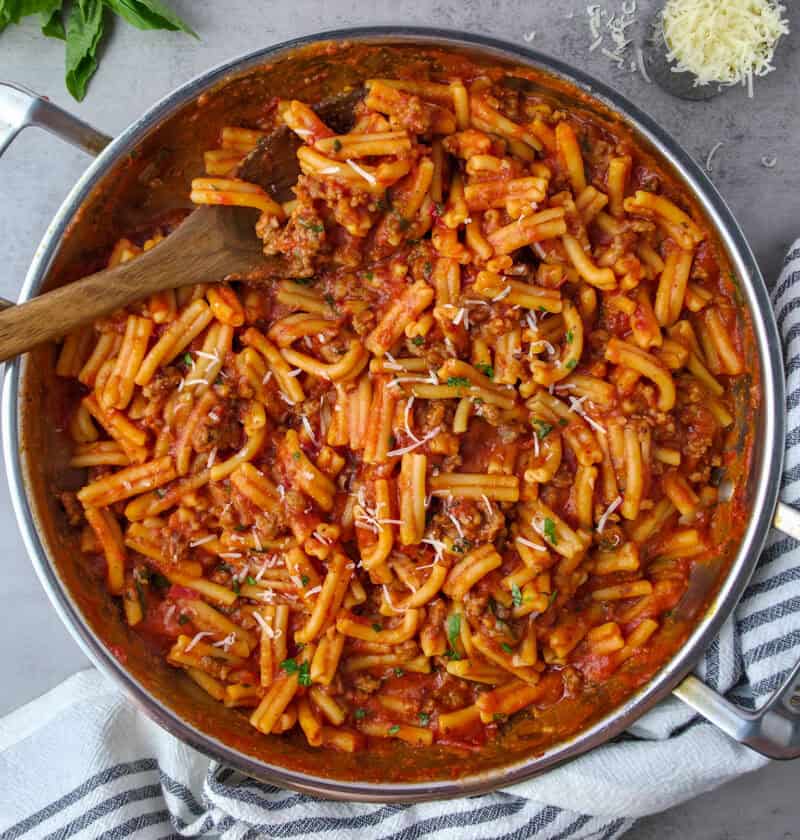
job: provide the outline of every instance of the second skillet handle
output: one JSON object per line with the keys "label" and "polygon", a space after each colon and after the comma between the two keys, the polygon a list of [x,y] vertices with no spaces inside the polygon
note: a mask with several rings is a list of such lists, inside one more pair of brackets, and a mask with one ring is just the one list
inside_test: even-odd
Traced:
{"label": "second skillet handle", "polygon": [[24,127],[37,126],[44,129],[93,156],[98,155],[111,140],[109,136],[95,129],[81,120],[25,87],[6,81],[0,81],[0,156]]}
{"label": "second skillet handle", "polygon": [[[770,758],[787,759],[800,757],[800,662],[798,662],[778,689],[762,708],[755,712],[744,710],[722,697],[696,677],[688,676],[673,692],[678,697],[735,740]],[[779,501],[773,522],[773,527],[800,541],[800,512]]]}

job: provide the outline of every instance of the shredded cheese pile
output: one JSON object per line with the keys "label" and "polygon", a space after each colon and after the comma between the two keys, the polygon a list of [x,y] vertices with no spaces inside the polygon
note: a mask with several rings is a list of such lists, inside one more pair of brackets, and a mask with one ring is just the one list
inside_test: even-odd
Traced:
{"label": "shredded cheese pile", "polygon": [[668,0],[662,14],[664,36],[669,50],[668,58],[676,63],[675,72],[691,72],[695,77],[695,85],[714,83],[724,85],[747,84],[748,96],[753,97],[753,76],[763,76],[773,70],[772,60],[779,37],[789,33],[788,21],[784,18],[785,6],[770,0]]}

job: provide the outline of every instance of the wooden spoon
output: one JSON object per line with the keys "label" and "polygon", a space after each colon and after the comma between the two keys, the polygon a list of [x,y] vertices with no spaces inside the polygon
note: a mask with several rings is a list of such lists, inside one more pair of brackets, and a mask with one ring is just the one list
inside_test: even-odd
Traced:
{"label": "wooden spoon", "polygon": [[[0,362],[14,357],[41,343],[60,337],[98,318],[154,293],[206,281],[221,280],[230,275],[243,275],[258,270],[260,275],[287,276],[287,264],[279,257],[265,258],[254,228],[259,212],[249,208],[203,206],[196,209],[157,247],[113,268],[98,272],[0,312]],[[263,139],[239,167],[237,177],[260,185],[279,202],[292,198],[291,188],[296,182],[299,171],[296,153],[301,141],[287,127],[282,126]],[[312,106],[317,113],[335,132],[344,133],[352,127],[354,106],[363,95],[363,90],[355,89]]]}

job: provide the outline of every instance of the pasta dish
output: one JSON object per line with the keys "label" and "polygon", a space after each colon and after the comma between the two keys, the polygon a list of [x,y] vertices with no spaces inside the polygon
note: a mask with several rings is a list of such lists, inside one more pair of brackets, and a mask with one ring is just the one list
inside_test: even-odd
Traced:
{"label": "pasta dish", "polygon": [[[623,134],[478,70],[474,75],[370,79],[347,133],[335,133],[306,101],[277,100],[259,125],[220,125],[219,144],[204,154],[205,173],[191,182],[192,203],[256,207],[264,252],[289,266],[284,278],[199,278],[196,286],[153,296],[64,338],[56,373],[75,385],[66,423],[73,445],[70,466],[87,471],[81,488],[60,494],[89,569],[101,573],[133,633],[144,635],[173,667],[261,733],[304,738],[309,745],[354,753],[396,738],[414,747],[480,750],[515,720],[545,721],[537,745],[555,741],[568,731],[551,713],[599,692],[613,675],[625,675],[631,691],[670,655],[662,638],[695,573],[740,535],[745,520],[729,504],[724,477],[734,443],[735,394],[747,372],[747,321],[717,244],[682,188]],[[300,176],[287,203],[236,176],[244,157],[277,125],[297,136]],[[157,246],[176,223],[164,223],[120,240],[107,259],[111,266]]]}

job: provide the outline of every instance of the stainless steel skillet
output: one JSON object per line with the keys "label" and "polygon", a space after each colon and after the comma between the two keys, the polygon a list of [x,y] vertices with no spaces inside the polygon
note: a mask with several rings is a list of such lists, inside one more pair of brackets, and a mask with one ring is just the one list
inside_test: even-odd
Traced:
{"label": "stainless steel skillet", "polygon": [[[241,718],[229,710],[220,710],[159,666],[146,650],[129,637],[114,607],[82,578],[73,540],[62,528],[49,486],[64,459],[63,443],[40,407],[49,397],[53,352],[46,347],[11,365],[5,377],[2,412],[4,450],[15,511],[35,569],[62,619],[89,655],[148,715],[185,742],[255,777],[317,795],[359,801],[417,801],[479,793],[517,782],[576,756],[620,734],[671,690],[734,738],[768,755],[787,759],[800,754],[800,666],[792,671],[783,687],[758,714],[748,714],[725,701],[689,673],[744,591],[771,524],[800,539],[800,514],[777,503],[785,432],[784,386],[780,342],[763,279],[743,235],[723,200],[696,164],[652,120],[613,90],[555,59],[480,36],[436,30],[386,27],[329,32],[293,41],[234,60],[195,79],[163,99],[113,141],[23,88],[0,84],[0,153],[21,128],[35,124],[98,156],[64,202],[45,235],[21,291],[20,301],[69,278],[65,267],[83,254],[96,236],[98,219],[109,220],[109,229],[137,220],[118,196],[137,191],[137,160],[157,152],[159,143],[179,145],[183,129],[200,135],[211,122],[221,88],[247,106],[247,97],[270,90],[288,60],[308,72],[304,50],[319,41],[330,41],[346,52],[346,43],[413,44],[466,52],[494,62],[537,69],[592,96],[599,110],[616,115],[679,176],[717,232],[751,315],[756,344],[753,364],[758,370],[761,400],[753,431],[758,442],[746,484],[747,506],[752,513],[741,545],[713,583],[716,594],[684,645],[642,689],[568,741],[535,755],[512,755],[455,779],[435,767],[438,780],[420,783],[363,781],[320,756],[310,770],[298,744],[266,739],[267,747],[242,732]],[[293,96],[302,94],[303,73],[293,72]],[[169,169],[157,173],[165,190],[173,186]]]}

